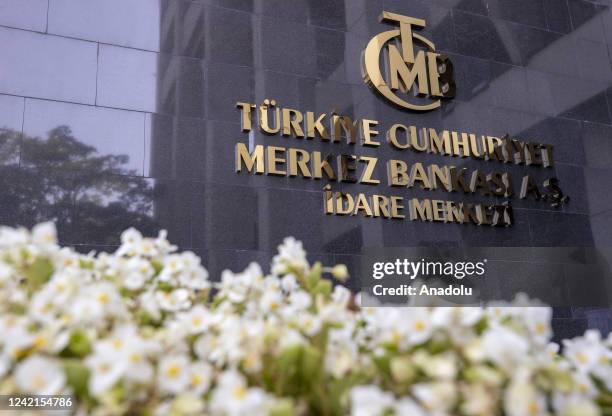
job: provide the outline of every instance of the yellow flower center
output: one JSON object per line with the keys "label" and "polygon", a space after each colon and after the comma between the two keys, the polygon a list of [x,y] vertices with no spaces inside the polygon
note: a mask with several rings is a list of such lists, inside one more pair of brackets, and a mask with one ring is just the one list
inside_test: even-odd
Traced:
{"label": "yellow flower center", "polygon": [[181,374],[181,370],[180,366],[176,365],[171,365],[167,370],[166,372],[169,378],[175,378],[177,377]]}
{"label": "yellow flower center", "polygon": [[47,344],[47,340],[45,336],[44,335],[40,335],[36,337],[34,341],[34,347],[37,349],[39,349],[43,347]]}
{"label": "yellow flower center", "polygon": [[46,381],[43,377],[39,375],[40,376],[35,376],[32,380],[32,387],[35,389],[41,389],[46,386]]}
{"label": "yellow flower center", "polygon": [[109,301],[110,299],[108,294],[103,292],[98,295],[98,300],[101,304],[106,305]]}
{"label": "yellow flower center", "polygon": [[588,358],[585,354],[581,352],[577,352],[575,356],[578,362],[582,364],[586,364],[588,362]]}
{"label": "yellow flower center", "polygon": [[530,416],[531,415],[536,415],[539,413],[540,409],[538,403],[537,403],[533,401],[531,402],[530,402],[527,409]]}
{"label": "yellow flower center", "polygon": [[421,331],[425,330],[426,326],[424,322],[419,320],[415,322],[414,327],[415,330],[420,332]]}
{"label": "yellow flower center", "polygon": [[236,387],[233,391],[233,396],[237,399],[241,400],[245,398],[247,393],[247,391],[245,387],[239,386],[240,387]]}
{"label": "yellow flower center", "polygon": [[191,377],[191,385],[193,386],[197,386],[201,384],[202,380],[203,380],[201,376],[197,374],[193,374]]}

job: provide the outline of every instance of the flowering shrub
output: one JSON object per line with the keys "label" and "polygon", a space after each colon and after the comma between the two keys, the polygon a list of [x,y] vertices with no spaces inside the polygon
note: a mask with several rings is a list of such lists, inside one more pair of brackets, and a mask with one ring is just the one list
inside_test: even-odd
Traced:
{"label": "flowering shrub", "polygon": [[489,415],[532,416],[553,414],[582,416],[610,414],[612,403],[612,338],[602,339],[598,332],[588,331],[584,336],[565,341],[562,355],[557,344],[549,344],[551,308],[542,307],[436,308],[358,308],[349,290],[321,276],[326,273],[340,279],[346,277],[346,267],[323,268],[319,263],[310,266],[300,242],[288,237],[273,260],[270,276],[254,263],[241,273],[223,272],[220,283],[212,283],[197,256],[190,252],[178,253],[161,232],[157,239],[145,238],[133,228],[123,232],[121,247],[113,254],[81,255],[70,249],[57,247],[54,225],[45,222],[32,230],[0,228],[0,394],[74,394],[80,414],[112,414],[315,415]]}

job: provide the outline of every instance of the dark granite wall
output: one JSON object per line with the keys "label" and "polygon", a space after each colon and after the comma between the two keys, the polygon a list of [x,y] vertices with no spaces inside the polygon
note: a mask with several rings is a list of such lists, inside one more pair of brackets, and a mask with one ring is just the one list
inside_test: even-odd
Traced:
{"label": "dark granite wall", "polygon": [[[254,259],[266,263],[284,236],[292,235],[303,241],[313,260],[346,263],[357,275],[362,247],[425,245],[484,245],[499,246],[612,245],[612,60],[612,13],[608,0],[337,0],[0,0],[0,165],[0,222],[11,225],[56,219],[62,242],[84,249],[113,249],[121,230],[133,224],[148,233],[165,227],[174,242],[201,255],[213,275],[226,267],[241,268]],[[396,122],[495,135],[510,134],[555,145],[556,173],[572,202],[558,211],[543,204],[514,201],[517,225],[506,230],[470,226],[323,216],[320,181],[234,174],[232,149],[237,141],[299,146],[297,139],[243,134],[235,101],[259,102],[274,97],[281,106],[324,113],[332,111],[379,120],[384,127]],[[424,34],[454,61],[459,96],[436,111],[420,115],[396,110],[375,96],[361,81],[360,54],[370,37],[386,29],[376,19],[383,9],[428,20]],[[608,332],[612,315],[607,311],[559,310],[555,322],[557,335],[571,334],[592,325]],[[356,150],[361,153],[397,158],[390,148]],[[331,145],[314,141],[308,148],[330,151]],[[343,189],[372,192],[372,188],[349,185]],[[335,152],[351,150],[344,145],[332,147]],[[424,161],[449,162],[429,155]],[[406,161],[422,157],[406,154]],[[426,194],[406,191],[403,196]]]}

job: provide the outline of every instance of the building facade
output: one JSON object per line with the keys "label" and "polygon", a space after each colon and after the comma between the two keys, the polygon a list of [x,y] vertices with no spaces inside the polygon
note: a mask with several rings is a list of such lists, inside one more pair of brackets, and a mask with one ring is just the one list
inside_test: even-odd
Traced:
{"label": "building facade", "polygon": [[[0,0],[0,109],[2,184],[0,219],[3,224],[28,226],[47,219],[57,220],[61,242],[84,250],[113,250],[123,229],[133,225],[150,235],[167,228],[171,241],[200,255],[214,277],[228,266],[238,270],[252,261],[267,263],[284,237],[291,235],[302,241],[312,260],[347,264],[353,276],[359,276],[361,253],[367,247],[435,246],[612,246],[612,75],[612,11],[608,0],[95,0]],[[570,202],[556,207],[527,199],[512,199],[514,216],[511,228],[353,216],[324,215],[324,180],[236,172],[236,145],[243,142],[252,152],[257,145],[306,148],[311,151],[368,155],[382,159],[399,158],[410,162],[441,163],[441,154],[399,153],[388,146],[360,147],[343,139],[338,142],[262,133],[256,128],[244,131],[237,102],[259,104],[274,99],[279,107],[317,114],[337,114],[377,121],[381,133],[396,123],[443,130],[522,138],[553,145],[555,162],[545,173],[558,179]],[[415,112],[393,106],[364,81],[362,53],[373,36],[398,26],[378,20],[383,11],[425,20],[426,24],[419,32],[453,63],[456,96],[432,111]],[[579,332],[589,326],[608,331],[612,316],[607,310],[557,310],[555,328],[559,337]],[[364,183],[336,183],[334,189],[350,193],[382,193],[447,199],[443,193],[414,188],[376,189]],[[509,164],[504,169],[542,179],[542,169]],[[483,168],[477,160],[459,158],[451,162],[463,168]],[[500,202],[500,197],[465,195],[464,200]],[[381,162],[374,174],[385,179],[386,172]]]}

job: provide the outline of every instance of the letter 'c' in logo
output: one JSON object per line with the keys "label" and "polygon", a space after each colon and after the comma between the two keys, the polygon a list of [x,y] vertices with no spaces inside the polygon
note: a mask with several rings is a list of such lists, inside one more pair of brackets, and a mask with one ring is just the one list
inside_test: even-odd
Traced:
{"label": "letter 'c' in logo", "polygon": [[[453,66],[448,57],[436,53],[434,43],[422,36],[413,32],[413,28],[423,28],[427,25],[424,20],[388,12],[383,12],[381,20],[399,23],[399,29],[383,32],[373,37],[369,42],[363,54],[363,74],[364,80],[388,100],[402,108],[418,111],[428,111],[440,107],[442,98],[454,98],[456,88],[453,76]],[[386,78],[381,70],[381,54],[384,61]],[[415,50],[415,41],[419,42],[425,49]],[[407,101],[410,91],[414,92],[414,100]],[[399,39],[401,52],[397,45]],[[397,92],[403,93],[401,98]]]}

